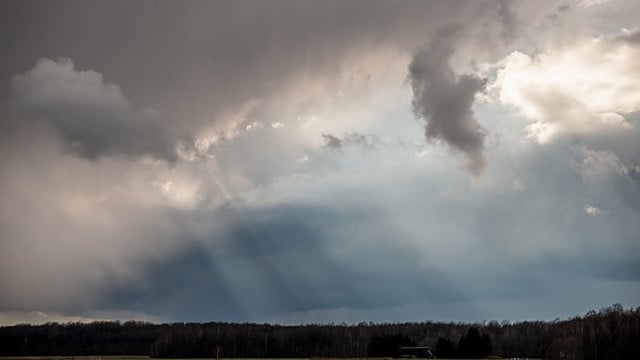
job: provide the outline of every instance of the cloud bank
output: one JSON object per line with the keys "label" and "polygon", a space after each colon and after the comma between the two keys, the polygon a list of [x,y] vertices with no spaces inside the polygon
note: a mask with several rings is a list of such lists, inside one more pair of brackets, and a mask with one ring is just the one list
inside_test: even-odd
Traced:
{"label": "cloud bank", "polygon": [[44,58],[37,61],[34,67],[26,73],[14,76],[11,85],[13,103],[22,117],[47,124],[64,140],[68,150],[88,159],[93,159],[106,155],[123,155],[128,156],[149,155],[170,161],[175,160],[174,144],[159,114],[154,109],[134,109],[124,95],[119,87],[105,82],[101,74],[92,70],[81,71],[76,69],[72,61],[66,57],[56,61]]}

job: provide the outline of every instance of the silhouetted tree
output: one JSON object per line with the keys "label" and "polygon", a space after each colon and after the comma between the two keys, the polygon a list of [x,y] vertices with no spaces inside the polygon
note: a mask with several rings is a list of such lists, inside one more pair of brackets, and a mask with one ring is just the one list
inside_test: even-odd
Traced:
{"label": "silhouetted tree", "polygon": [[447,339],[440,337],[437,342],[435,348],[435,353],[438,358],[457,358],[457,353],[454,343]]}
{"label": "silhouetted tree", "polygon": [[491,342],[489,336],[485,334],[486,335],[481,336],[480,331],[475,327],[470,327],[466,335],[462,336],[458,345],[458,355],[463,358],[478,358],[485,357],[491,354],[492,350]]}
{"label": "silhouetted tree", "polygon": [[459,323],[437,323],[433,322],[384,324],[362,323],[355,325],[319,325],[287,326],[263,324],[203,323],[152,324],[136,322],[96,322],[88,324],[71,323],[60,324],[0,326],[0,356],[13,358],[27,356],[124,355],[147,355],[166,358],[215,357],[217,346],[224,348],[224,358],[280,358],[396,356],[400,346],[434,345],[438,357],[448,357],[447,348],[456,348],[448,339],[460,339],[457,357],[484,357],[492,353],[504,357],[532,357],[553,359],[615,360],[640,359],[640,308],[625,310],[619,304],[612,307],[590,312],[584,316],[550,322],[492,323],[470,325]]}
{"label": "silhouetted tree", "polygon": [[481,354],[485,354],[482,356],[487,356],[492,354],[493,352],[492,346],[490,338],[488,334],[483,334],[481,338],[480,347],[479,349]]}
{"label": "silhouetted tree", "polygon": [[398,356],[401,346],[415,346],[416,343],[403,334],[397,334],[395,335],[378,335],[371,338],[369,344],[367,353],[369,357],[391,357]]}

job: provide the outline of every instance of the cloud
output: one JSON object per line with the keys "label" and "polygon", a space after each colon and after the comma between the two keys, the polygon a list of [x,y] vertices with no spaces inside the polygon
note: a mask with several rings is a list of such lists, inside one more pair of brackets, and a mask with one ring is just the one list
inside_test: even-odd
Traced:
{"label": "cloud", "polygon": [[625,114],[640,110],[640,68],[636,59],[640,56],[640,46],[632,41],[634,32],[620,37],[603,37],[583,40],[575,45],[547,51],[531,56],[517,51],[512,53],[504,59],[504,67],[499,70],[494,87],[498,90],[501,103],[514,107],[531,122],[527,127],[528,137],[540,143],[545,143],[568,137],[581,138],[607,133],[628,131],[632,126],[625,117]]}
{"label": "cloud", "polygon": [[610,1],[611,0],[576,0],[576,5],[582,7],[588,8],[589,7],[601,5],[606,3]]}
{"label": "cloud", "polygon": [[467,159],[466,167],[471,173],[478,175],[482,173],[485,167],[485,159],[483,154],[486,131],[474,117],[472,107],[476,94],[482,91],[485,86],[485,80],[477,76],[470,74],[456,75],[452,69],[449,63],[454,52],[456,37],[456,31],[451,28],[446,31],[442,31],[436,34],[429,44],[425,46],[415,54],[409,66],[409,78],[413,91],[413,98],[412,102],[415,113],[426,120],[425,135],[428,140],[442,141],[456,151],[463,153]]}
{"label": "cloud", "polygon": [[[206,207],[224,199],[212,176],[209,162],[188,163],[184,162],[169,163],[144,157],[129,158],[115,157],[104,157],[91,161],[61,151],[60,139],[45,128],[17,128],[5,134],[0,146],[0,162],[3,172],[0,182],[0,283],[0,310],[33,310],[60,312],[97,310],[94,306],[99,303],[102,291],[115,283],[135,278],[138,270],[147,260],[168,257],[186,241],[192,224],[183,222],[193,209]],[[24,139],[38,139],[25,146]]]}
{"label": "cloud", "polygon": [[[507,167],[539,166],[543,171],[530,170],[520,174],[532,184],[518,192],[485,192],[473,187],[469,177],[408,176],[412,170],[400,167],[366,171],[380,162],[350,164],[351,174],[332,184],[330,179],[314,179],[302,187],[294,183],[281,184],[291,196],[290,202],[257,202],[229,204],[203,216],[210,225],[200,242],[190,243],[184,254],[150,265],[140,281],[123,287],[115,286],[104,296],[112,306],[137,311],[174,314],[178,319],[195,320],[206,318],[240,321],[259,319],[283,321],[309,321],[305,314],[342,309],[342,321],[416,320],[427,309],[438,308],[442,311],[429,310],[428,319],[484,320],[506,317],[521,319],[559,315],[544,311],[544,305],[554,301],[570,314],[578,307],[585,307],[622,296],[627,301],[633,298],[621,295],[618,278],[637,276],[637,256],[617,249],[636,243],[634,235],[639,225],[627,219],[638,215],[633,209],[620,209],[616,217],[601,217],[598,222],[584,216],[582,195],[586,185],[580,182],[580,175],[564,165],[568,153],[532,154],[533,158],[518,164],[495,164]],[[536,310],[514,311],[506,315],[501,308],[488,305],[494,301],[537,304]],[[600,293],[597,299],[574,296],[576,287],[585,292],[597,286],[611,287],[612,293]],[[267,194],[280,191],[272,186],[261,190]],[[316,321],[325,322],[339,318],[335,315]],[[465,303],[465,316],[460,315],[460,303]],[[548,155],[554,156],[553,162],[545,161]],[[431,168],[420,173],[426,174],[435,171]],[[558,272],[571,275],[558,278]],[[430,191],[419,191],[426,185]],[[447,308],[453,302],[459,305]]]}
{"label": "cloud", "polygon": [[623,29],[623,33],[613,39],[615,39],[620,40],[623,44],[625,43],[632,46],[637,46],[640,41],[640,29],[637,29],[633,31],[630,31],[626,29]]}
{"label": "cloud", "polygon": [[381,142],[376,136],[368,135],[364,135],[357,132],[351,132],[347,133],[341,138],[331,134],[320,134],[324,141],[323,147],[329,149],[336,150],[349,145],[357,145],[362,147],[366,149],[373,149]]}
{"label": "cloud", "polygon": [[587,179],[592,178],[605,178],[611,175],[616,175],[630,179],[636,177],[639,171],[638,165],[626,164],[621,161],[619,157],[609,150],[590,150],[586,148],[582,151],[583,159],[578,165],[583,178]]}
{"label": "cloud", "polygon": [[595,216],[604,214],[607,212],[595,207],[587,204],[584,206],[584,210],[585,214],[592,216]]}
{"label": "cloud", "polygon": [[329,134],[323,134],[325,133],[321,134],[321,135],[324,141],[324,147],[328,149],[336,150],[341,148],[343,144],[341,139],[333,135]]}
{"label": "cloud", "polygon": [[[208,320],[251,321],[317,314],[319,319],[389,320],[430,318],[467,320],[506,315],[498,304],[511,301],[514,316],[538,317],[561,302],[566,315],[589,299],[600,304],[637,298],[637,283],[612,286],[597,299],[566,293],[567,283],[595,283],[589,275],[605,277],[612,268],[619,278],[637,279],[638,189],[631,179],[639,142],[626,129],[588,140],[585,153],[561,142],[543,145],[520,141],[520,126],[502,110],[485,117],[487,105],[473,102],[484,86],[471,68],[475,61],[501,60],[512,48],[513,33],[537,37],[526,48],[545,48],[550,33],[574,41],[570,31],[554,22],[571,10],[557,10],[564,1],[468,2],[302,1],[186,3],[158,2],[151,6],[143,0],[123,9],[116,3],[41,3],[37,13],[12,6],[0,15],[0,45],[0,79],[18,74],[9,92],[16,115],[0,143],[0,309],[100,318],[99,310],[160,314],[171,320]],[[481,173],[487,153],[493,163],[480,180],[450,169],[449,149],[464,155],[471,171]],[[413,58],[414,111],[428,122],[417,126],[409,105],[412,90],[402,83]],[[595,204],[615,215],[591,218],[584,215],[584,203]],[[500,148],[484,145],[487,132],[501,134]],[[461,33],[436,32],[454,19]],[[75,60],[41,60],[30,70],[36,57],[59,55]],[[426,147],[422,128],[430,141],[447,143],[413,155]],[[425,34],[439,34],[415,55],[412,50],[425,41]],[[569,262],[573,273],[560,279],[555,274]],[[530,18],[553,18],[536,27],[530,27]],[[633,31],[618,44],[638,42]],[[119,27],[101,26],[117,18]],[[338,156],[322,146],[342,149]],[[148,105],[159,111],[141,109],[137,104]],[[545,263],[550,253],[559,258]],[[177,142],[180,155],[172,154]]]}
{"label": "cloud", "polygon": [[614,176],[632,183],[637,181],[640,170],[640,135],[637,118],[640,107],[640,67],[637,60],[640,55],[640,44],[635,40],[640,31],[636,30],[613,35],[581,38],[578,42],[566,46],[554,47],[535,55],[529,55],[516,51],[507,56],[498,66],[496,81],[489,87],[500,103],[514,109],[526,122],[526,139],[545,146],[562,143],[573,144],[577,159],[571,162],[582,175],[583,181],[596,182],[616,181]]}
{"label": "cloud", "polygon": [[170,161],[175,160],[174,144],[159,114],[151,109],[135,109],[125,97],[119,87],[105,82],[101,74],[93,70],[77,70],[71,60],[67,58],[55,60],[44,58],[37,61],[32,69],[23,74],[14,76],[11,83],[12,101],[20,116],[48,125],[64,140],[67,150],[85,158],[94,159],[102,156],[117,155],[132,156],[149,155]]}
{"label": "cloud", "polygon": [[[229,2],[205,4],[164,2],[149,13],[150,2],[142,1],[127,7],[125,17],[119,4],[102,4],[98,6],[72,3],[63,5],[41,4],[39,13],[27,16],[18,4],[7,7],[0,22],[0,53],[12,53],[6,67],[0,68],[0,79],[18,73],[38,56],[64,56],[73,59],[80,69],[92,68],[104,74],[107,80],[120,86],[132,103],[151,107],[167,117],[158,128],[171,133],[169,147],[122,150],[125,154],[147,152],[168,157],[173,142],[187,138],[191,143],[224,131],[245,120],[235,116],[248,102],[259,101],[262,105],[256,118],[264,108],[273,107],[281,112],[296,111],[294,118],[325,99],[328,94],[348,93],[355,80],[369,78],[367,91],[386,73],[371,71],[367,64],[406,57],[409,50],[423,43],[425,34],[455,19],[497,46],[508,37],[502,34],[502,26],[515,26],[523,17],[510,18],[511,12],[491,1],[461,1],[457,2],[407,1],[400,6],[386,1],[353,1],[343,4],[314,0],[301,3],[288,0],[274,0],[266,3]],[[527,7],[526,14],[543,12],[547,4]],[[286,124],[281,116],[269,119],[254,118],[267,126],[276,120]],[[108,24],[119,23],[117,29],[104,26],[86,27],[88,23]],[[33,37],[31,31],[49,34],[46,38]],[[85,152],[92,155],[99,153],[95,145]],[[30,46],[11,46],[26,40]],[[119,58],[103,54],[123,54]],[[403,58],[400,71],[407,65]],[[386,72],[396,71],[387,67]]]}
{"label": "cloud", "polygon": [[65,323],[69,322],[78,323],[89,323],[97,321],[116,321],[114,320],[129,321],[160,322],[159,318],[140,313],[120,312],[111,312],[89,313],[78,315],[67,315],[53,312],[31,311],[0,311],[0,326],[9,326],[27,323],[33,325],[39,325],[49,323]]}

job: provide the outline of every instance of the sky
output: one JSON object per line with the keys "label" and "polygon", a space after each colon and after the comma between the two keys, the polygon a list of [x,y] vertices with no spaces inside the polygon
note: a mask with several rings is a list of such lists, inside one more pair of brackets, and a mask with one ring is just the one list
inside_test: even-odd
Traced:
{"label": "sky", "polygon": [[640,6],[637,0],[304,1],[8,1],[0,5],[0,324],[103,320],[272,322],[285,324],[426,321],[550,320],[571,317],[618,303],[628,307],[640,306]]}

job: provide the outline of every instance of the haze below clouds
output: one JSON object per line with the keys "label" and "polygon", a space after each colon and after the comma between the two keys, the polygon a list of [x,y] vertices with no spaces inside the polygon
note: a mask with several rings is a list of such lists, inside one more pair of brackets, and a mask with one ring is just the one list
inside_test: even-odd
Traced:
{"label": "haze below clouds", "polygon": [[0,323],[119,319],[166,321],[344,322],[445,320],[460,321],[543,319],[571,316],[616,303],[637,307],[640,300],[640,88],[638,3],[634,1],[343,1],[269,1],[187,2],[7,1],[0,9],[0,163]]}

